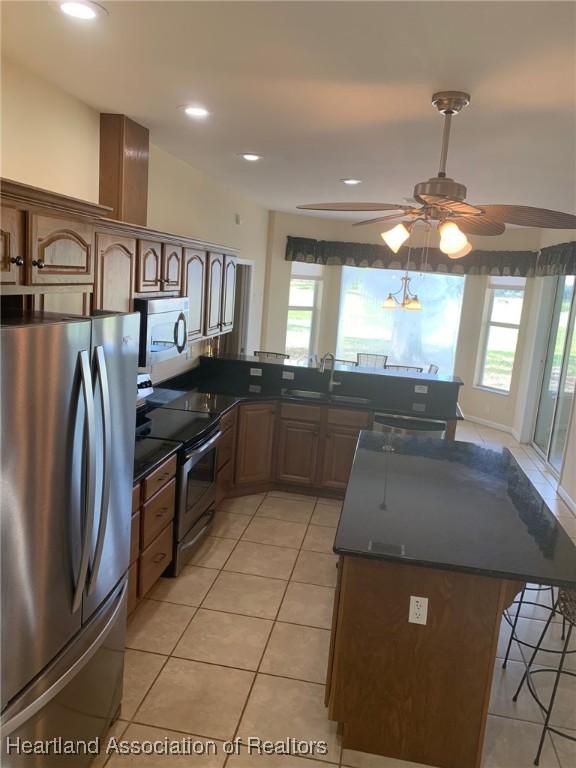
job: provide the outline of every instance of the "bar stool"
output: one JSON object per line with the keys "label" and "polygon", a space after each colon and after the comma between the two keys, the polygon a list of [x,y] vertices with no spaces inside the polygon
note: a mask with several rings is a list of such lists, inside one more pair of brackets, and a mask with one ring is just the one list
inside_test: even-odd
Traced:
{"label": "bar stool", "polygon": [[[504,618],[511,627],[511,631],[502,667],[506,668],[513,642],[516,642],[519,646],[529,648],[533,651],[535,646],[527,641],[520,638],[517,633],[517,626],[520,616],[521,608],[528,605],[535,606],[544,610],[554,612],[555,602],[554,588],[550,586],[538,585],[526,586],[521,591],[519,598],[515,599],[513,603],[516,607],[516,612],[513,619],[511,618],[508,610],[504,612]],[[533,599],[533,593],[546,593],[550,598],[550,606],[546,605]],[[565,628],[563,619],[562,639],[564,639],[564,630]]]}
{"label": "bar stool", "polygon": [[[557,601],[547,620],[544,628],[532,654],[517,690],[513,697],[515,703],[525,682],[527,683],[528,689],[542,711],[545,715],[545,721],[534,762],[538,766],[546,734],[549,731],[575,742],[576,738],[550,725],[551,718],[561,676],[566,675],[576,678],[576,672],[564,668],[567,654],[574,653],[576,650],[568,650],[569,644],[576,621],[576,590],[560,588]],[[541,648],[544,637],[556,611],[562,616],[566,623],[567,630],[561,650]],[[555,673],[553,690],[547,707],[543,704],[534,686],[532,678],[536,674]],[[560,654],[560,660],[557,670],[545,668],[534,670],[532,668],[536,655],[540,650],[550,653]]]}

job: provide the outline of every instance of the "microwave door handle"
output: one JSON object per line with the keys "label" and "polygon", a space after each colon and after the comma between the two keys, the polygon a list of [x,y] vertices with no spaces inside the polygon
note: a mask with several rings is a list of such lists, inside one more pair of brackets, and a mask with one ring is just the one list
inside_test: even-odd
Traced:
{"label": "microwave door handle", "polygon": [[106,530],[109,510],[110,488],[111,440],[111,408],[110,391],[104,350],[103,346],[96,346],[96,376],[101,392],[101,401],[103,436],[103,468],[101,502],[97,540],[93,558],[91,572],[88,584],[88,595],[93,591],[99,570],[102,557]]}
{"label": "microwave door handle", "polygon": [[[186,318],[183,312],[180,313],[174,325],[174,342],[177,350],[180,355],[186,347],[187,343],[187,329]],[[179,342],[179,334],[180,322],[183,326],[183,340],[181,345]]]}
{"label": "microwave door handle", "polygon": [[85,407],[84,430],[85,477],[84,494],[84,511],[82,545],[78,578],[75,588],[71,612],[75,613],[80,608],[89,564],[90,546],[93,534],[96,490],[96,457],[94,400],[89,355],[87,350],[82,350],[79,355],[79,360],[81,383],[81,390],[84,400]]}

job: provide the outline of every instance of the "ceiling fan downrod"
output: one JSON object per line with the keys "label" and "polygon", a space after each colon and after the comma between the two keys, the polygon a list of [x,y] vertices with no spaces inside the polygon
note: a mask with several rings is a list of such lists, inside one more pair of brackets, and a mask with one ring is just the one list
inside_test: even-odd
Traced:
{"label": "ceiling fan downrod", "polygon": [[442,145],[438,178],[446,178],[446,167],[451,126],[452,116],[459,113],[462,109],[470,103],[470,94],[458,91],[444,91],[435,93],[432,98],[432,103],[444,117],[445,121],[443,130]]}

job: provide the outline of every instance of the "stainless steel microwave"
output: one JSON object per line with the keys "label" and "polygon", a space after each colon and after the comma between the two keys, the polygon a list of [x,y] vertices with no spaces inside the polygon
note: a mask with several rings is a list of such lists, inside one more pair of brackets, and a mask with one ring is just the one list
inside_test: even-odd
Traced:
{"label": "stainless steel microwave", "polygon": [[187,321],[189,310],[189,298],[171,298],[155,299],[134,299],[134,310],[141,313],[139,356],[139,367],[148,367],[162,361],[179,356],[186,352],[188,331],[187,326]]}

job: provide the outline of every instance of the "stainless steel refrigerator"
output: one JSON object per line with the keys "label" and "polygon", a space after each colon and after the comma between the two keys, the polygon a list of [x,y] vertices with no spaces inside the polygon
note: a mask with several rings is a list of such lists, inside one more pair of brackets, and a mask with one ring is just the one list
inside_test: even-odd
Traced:
{"label": "stainless steel refrigerator", "polygon": [[1,621],[2,767],[88,766],[94,755],[21,754],[21,739],[87,741],[102,735],[119,711],[122,688],[134,446],[139,314],[104,314],[87,318],[47,314],[6,315],[0,320],[1,472]]}

